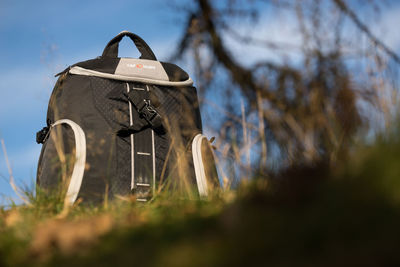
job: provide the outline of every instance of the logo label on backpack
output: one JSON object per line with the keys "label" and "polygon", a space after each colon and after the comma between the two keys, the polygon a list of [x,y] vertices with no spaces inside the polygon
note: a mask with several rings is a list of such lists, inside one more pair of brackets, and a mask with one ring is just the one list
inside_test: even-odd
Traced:
{"label": "logo label on backpack", "polygon": [[141,68],[146,69],[156,69],[156,67],[151,65],[137,64],[133,64],[129,63],[125,65],[130,68],[132,68],[143,69]]}
{"label": "logo label on backpack", "polygon": [[132,77],[148,78],[148,79],[169,81],[169,78],[163,67],[160,62],[142,59],[126,58],[121,58],[117,67],[114,74],[127,76]]}

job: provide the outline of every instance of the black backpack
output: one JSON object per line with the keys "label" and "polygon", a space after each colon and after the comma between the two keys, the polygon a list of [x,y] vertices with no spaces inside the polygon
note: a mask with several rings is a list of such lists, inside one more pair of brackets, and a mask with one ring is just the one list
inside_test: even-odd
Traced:
{"label": "black backpack", "polygon": [[[37,142],[43,144],[37,171],[37,188],[48,192],[62,185],[66,192],[66,200],[70,205],[80,198],[85,202],[96,203],[109,199],[128,196],[133,194],[137,201],[147,201],[157,193],[170,188],[194,188],[199,196],[207,196],[212,188],[220,187],[214,161],[212,146],[202,132],[202,125],[196,88],[192,86],[193,82],[186,72],[174,64],[158,61],[149,46],[138,36],[125,30],[110,41],[105,48],[101,57],[77,63],[56,75],[59,77],[51,95],[47,115],[47,126],[37,133]],[[118,57],[119,43],[124,36],[128,36],[134,43],[141,54],[139,59]]]}

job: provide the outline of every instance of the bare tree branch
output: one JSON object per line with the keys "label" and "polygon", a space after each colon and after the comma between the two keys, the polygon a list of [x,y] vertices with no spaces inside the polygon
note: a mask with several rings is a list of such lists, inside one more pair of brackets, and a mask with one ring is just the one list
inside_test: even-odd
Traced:
{"label": "bare tree branch", "polygon": [[349,17],[360,30],[365,33],[370,40],[378,47],[387,53],[396,63],[400,64],[400,57],[391,49],[374,35],[370,30],[359,18],[354,11],[351,10],[346,3],[342,0],[332,0],[338,7],[341,11],[348,15]]}

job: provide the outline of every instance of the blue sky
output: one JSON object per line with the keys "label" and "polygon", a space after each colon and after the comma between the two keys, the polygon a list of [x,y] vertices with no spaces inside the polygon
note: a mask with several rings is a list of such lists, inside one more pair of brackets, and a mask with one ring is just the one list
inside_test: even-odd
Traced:
{"label": "blue sky", "polygon": [[[1,0],[0,5],[0,133],[5,142],[15,178],[17,183],[31,185],[35,179],[36,163],[42,146],[35,143],[35,133],[44,126],[48,100],[55,82],[54,74],[74,63],[99,56],[107,42],[122,30],[129,30],[136,33],[146,40],[160,59],[168,57],[168,52],[173,50],[175,41],[179,36],[180,31],[179,22],[166,1],[27,1]],[[0,152],[0,195],[15,197],[8,183],[8,174],[3,153]],[[133,57],[139,55],[129,41],[123,41],[120,54]],[[0,203],[5,200],[0,196]]]}
{"label": "blue sky", "polygon": [[[32,184],[35,179],[36,164],[41,148],[35,141],[35,133],[44,126],[48,100],[55,82],[54,74],[74,63],[99,56],[107,42],[122,30],[128,30],[136,33],[148,42],[159,59],[167,59],[170,53],[174,51],[175,44],[181,32],[183,19],[179,11],[169,5],[170,1],[155,0],[139,1],[78,1],[74,0],[64,1],[34,1],[0,0],[0,138],[4,139],[17,184]],[[269,13],[259,26],[252,28],[238,25],[237,29],[243,32],[253,31],[260,36],[268,36],[268,40],[281,40],[295,43],[299,41],[290,27],[293,21],[276,17]],[[395,1],[391,8],[383,11],[382,20],[377,24],[376,31],[393,50],[400,51],[400,35],[396,28],[400,21],[400,1]],[[248,62],[260,57],[261,50],[256,48],[249,49],[227,38],[232,51]],[[0,156],[0,196],[16,197],[8,183],[8,176],[4,156],[1,151]],[[126,40],[122,45],[120,56],[134,56],[139,55]],[[191,1],[173,1],[183,7],[190,5]],[[267,55],[263,49],[264,57],[274,57],[273,52]],[[0,203],[4,203],[4,198],[0,197]]]}

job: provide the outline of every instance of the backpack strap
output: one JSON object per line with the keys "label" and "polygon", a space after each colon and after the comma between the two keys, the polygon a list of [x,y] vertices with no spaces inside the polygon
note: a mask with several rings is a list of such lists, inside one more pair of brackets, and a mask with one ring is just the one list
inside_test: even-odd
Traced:
{"label": "backpack strap", "polygon": [[[132,176],[131,191],[136,197],[137,201],[146,201],[151,198],[155,189],[155,145],[154,130],[148,127],[137,132],[131,134],[131,164],[132,168],[131,170]],[[148,114],[146,121],[153,126],[159,125],[155,122],[159,120],[161,126],[161,118],[157,111],[154,108],[149,97],[150,91],[150,86],[142,84],[131,84],[127,83],[130,102],[140,116],[144,115],[143,111],[147,106],[154,110],[155,113]],[[131,117],[135,120],[140,118],[133,116],[131,108]],[[133,126],[139,122],[132,121],[130,128]]]}
{"label": "backpack strap", "polygon": [[73,121],[68,119],[62,119],[58,120],[49,127],[53,128],[58,125],[65,124],[69,125],[73,131],[75,139],[75,147],[76,159],[74,165],[73,171],[71,177],[65,197],[64,202],[65,205],[73,205],[73,204],[77,198],[79,192],[81,187],[82,182],[85,169],[86,159],[86,140],[85,133],[79,125]]}
{"label": "backpack strap", "polygon": [[149,200],[152,196],[155,188],[155,156],[154,131],[149,128],[145,130],[134,134],[134,156],[133,160],[135,164],[134,167],[134,175],[135,179],[134,184],[132,189],[132,193],[136,196],[137,201],[145,201]]}

